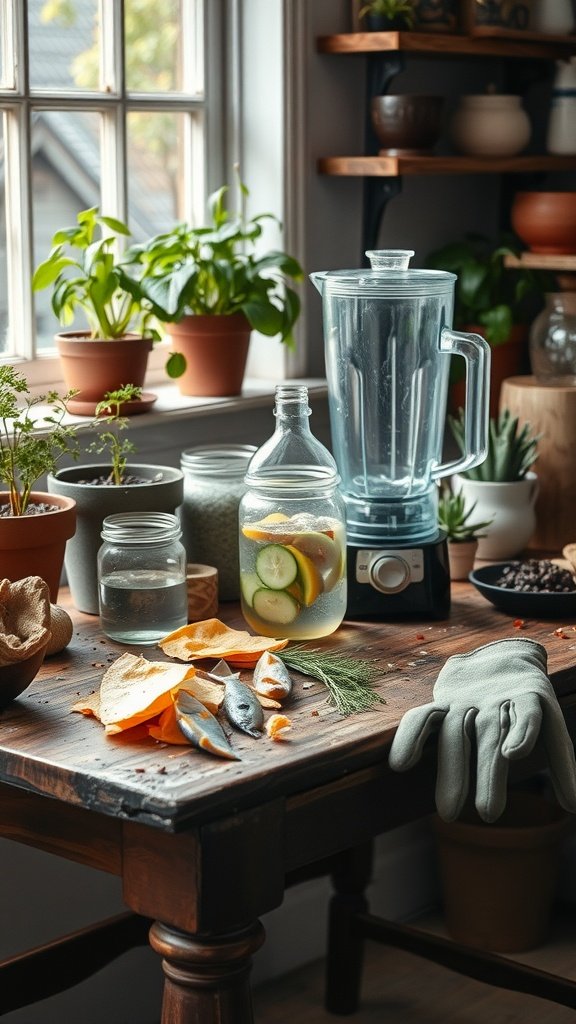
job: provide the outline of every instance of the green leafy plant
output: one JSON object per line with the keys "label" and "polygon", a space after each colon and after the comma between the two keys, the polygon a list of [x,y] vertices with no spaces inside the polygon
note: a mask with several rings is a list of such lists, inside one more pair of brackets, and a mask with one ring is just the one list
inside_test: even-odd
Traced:
{"label": "green leafy plant", "polygon": [[[71,391],[61,397],[56,391],[32,397],[26,378],[12,366],[0,364],[0,481],[8,487],[10,509],[13,516],[21,516],[26,514],[34,484],[45,473],[53,473],[61,457],[66,454],[76,459],[78,454],[77,427],[63,423],[67,410],[67,403],[77,392]],[[33,410],[41,404],[48,404],[51,412],[38,416],[34,415]]]}
{"label": "green leafy plant", "polygon": [[[518,481],[524,478],[538,457],[537,444],[541,436],[533,434],[530,425],[526,424],[519,431],[519,418],[512,415],[509,409],[503,409],[498,417],[490,420],[487,458],[482,464],[462,474],[466,478],[479,481],[500,482]],[[464,435],[464,414],[461,408],[457,417],[448,417],[449,424],[455,439],[462,452],[465,452]]]}
{"label": "green leafy plant", "polygon": [[97,454],[109,453],[112,466],[109,479],[112,484],[119,485],[123,483],[128,457],[136,450],[134,444],[126,438],[121,438],[121,432],[126,429],[129,424],[128,418],[121,415],[121,407],[123,403],[140,399],[142,394],[142,388],[128,383],[118,389],[106,393],[103,400],[96,406],[95,413],[97,418],[96,427],[99,432],[97,439],[90,445],[88,450]]}
{"label": "green leafy plant", "polygon": [[[130,264],[135,298],[145,296],[158,320],[165,323],[180,321],[184,315],[228,315],[243,312],[252,327],[267,336],[277,336],[291,348],[294,344],[292,331],[300,310],[300,301],[295,291],[288,286],[287,280],[300,281],[303,276],[302,268],[294,258],[281,251],[272,251],[256,256],[255,245],[262,234],[264,221],[277,219],[266,213],[247,219],[244,212],[245,199],[249,192],[238,179],[238,215],[233,215],[226,206],[229,187],[224,185],[210,196],[208,206],[210,222],[207,226],[194,228],[186,224],[179,224],[169,232],[157,235],[141,245],[132,246],[125,255],[125,261]],[[179,376],[184,369],[183,357],[176,354],[168,361],[167,370],[170,376]]]}
{"label": "green leafy plant", "polygon": [[530,321],[536,312],[533,303],[534,298],[540,299],[547,286],[548,276],[525,268],[519,269],[507,268],[504,262],[506,255],[515,254],[514,246],[505,242],[494,243],[481,235],[469,234],[464,239],[447,245],[433,252],[427,257],[426,266],[432,269],[448,271],[457,275],[455,291],[454,325],[457,330],[473,324],[482,327],[484,336],[491,346],[501,345],[507,341],[514,324]]}
{"label": "green leafy plant", "polygon": [[414,12],[411,0],[369,0],[360,9],[358,15],[360,19],[370,16],[380,16],[392,21],[398,18],[408,28],[412,28],[414,24]]}
{"label": "green leafy plant", "polygon": [[484,535],[483,531],[491,525],[493,519],[482,522],[471,522],[470,519],[476,507],[476,502],[467,508],[464,496],[460,493],[454,495],[449,487],[444,487],[440,495],[438,511],[438,523],[441,529],[446,531],[449,541],[462,542],[476,539]]}
{"label": "green leafy plant", "polygon": [[59,230],[53,237],[51,250],[47,259],[38,266],[33,276],[32,285],[34,292],[52,286],[52,307],[61,324],[65,326],[72,324],[79,309],[86,315],[92,337],[107,340],[120,338],[130,329],[147,337],[160,337],[153,325],[153,317],[150,306],[127,276],[116,250],[119,236],[128,237],[130,232],[127,226],[118,219],[100,214],[97,207],[79,212],[76,226]]}

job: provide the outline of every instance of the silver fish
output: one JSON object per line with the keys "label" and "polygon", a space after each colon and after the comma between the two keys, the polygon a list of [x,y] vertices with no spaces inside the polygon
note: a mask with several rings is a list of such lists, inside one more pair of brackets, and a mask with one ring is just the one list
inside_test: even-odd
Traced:
{"label": "silver fish", "polygon": [[185,689],[179,688],[174,703],[177,723],[184,736],[197,748],[215,755],[234,760],[241,760],[234,751],[229,744],[220,724],[204,705]]}
{"label": "silver fish", "polygon": [[280,701],[284,700],[290,695],[292,688],[292,679],[288,670],[280,658],[267,650],[261,656],[254,669],[253,684],[256,691],[264,696]]}
{"label": "silver fish", "polygon": [[223,709],[228,719],[233,726],[255,738],[261,738],[264,722],[264,717],[262,708],[253,690],[239,680],[235,674],[223,678],[225,685],[225,691],[223,703]]}

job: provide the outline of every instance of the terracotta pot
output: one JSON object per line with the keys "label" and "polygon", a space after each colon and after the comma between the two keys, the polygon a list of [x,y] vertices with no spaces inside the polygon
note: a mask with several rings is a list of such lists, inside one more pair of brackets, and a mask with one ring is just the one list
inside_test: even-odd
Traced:
{"label": "terracotta pot", "polygon": [[80,390],[75,400],[70,403],[69,408],[72,413],[93,415],[93,411],[85,407],[87,403],[98,404],[106,392],[118,389],[121,385],[130,384],[143,387],[149,354],[152,348],[152,341],[135,334],[114,340],[90,339],[88,331],[57,333],[56,340],[66,387]]}
{"label": "terracotta pot", "polygon": [[176,382],[182,395],[190,396],[229,396],[241,394],[251,332],[250,324],[243,313],[229,315],[187,315],[178,323],[165,326],[174,351],[182,354],[187,362],[185,372]]}
{"label": "terracotta pot", "polygon": [[[45,580],[49,588],[51,602],[56,604],[67,539],[73,537],[76,526],[76,502],[71,498],[43,492],[32,492],[31,501],[42,502],[57,506],[59,510],[35,515],[12,517],[0,517],[0,556],[1,576],[13,581],[35,574]],[[0,494],[0,504],[7,504],[10,496],[5,492]]]}
{"label": "terracotta pot", "polygon": [[449,932],[457,941],[476,948],[501,952],[518,952],[538,946],[546,937],[555,885],[560,841],[566,833],[569,817],[558,807],[536,794],[510,792],[506,811],[495,824],[486,824],[476,817],[447,823],[435,818],[446,925]]}
{"label": "terracotta pot", "polygon": [[412,95],[392,95],[386,94],[373,97],[371,104],[371,115],[374,131],[385,152],[389,154],[406,154],[431,150],[437,141],[440,131],[444,99],[440,96]]}
{"label": "terracotta pot", "polygon": [[[491,348],[490,389],[489,414],[492,418],[498,415],[501,388],[504,380],[510,377],[520,375],[529,370],[528,344],[529,325],[521,324],[514,324],[509,337],[505,343]],[[450,390],[450,410],[452,414],[456,414],[459,407],[464,407],[465,399],[465,380],[454,381]],[[480,325],[466,325],[461,328],[464,332],[476,333],[484,336],[485,328]]]}
{"label": "terracotta pot", "polygon": [[514,198],[511,210],[511,221],[513,229],[521,240],[534,252],[545,254],[572,254],[576,252],[576,191],[571,192],[517,192]]}
{"label": "terracotta pot", "polygon": [[456,541],[448,540],[448,555],[450,575],[451,580],[456,581],[463,581],[468,579],[468,576],[474,567],[474,563],[478,547],[478,539],[474,539],[466,541]]}

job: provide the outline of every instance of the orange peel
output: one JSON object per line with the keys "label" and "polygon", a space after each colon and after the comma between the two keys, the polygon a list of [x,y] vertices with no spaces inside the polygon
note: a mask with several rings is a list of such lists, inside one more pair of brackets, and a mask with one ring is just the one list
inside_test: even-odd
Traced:
{"label": "orange peel", "polygon": [[169,656],[187,662],[209,658],[224,659],[232,666],[244,668],[254,667],[264,650],[277,651],[283,649],[288,643],[288,639],[278,640],[250,634],[246,631],[233,629],[216,618],[212,618],[184,626],[165,637],[159,643],[160,648]]}

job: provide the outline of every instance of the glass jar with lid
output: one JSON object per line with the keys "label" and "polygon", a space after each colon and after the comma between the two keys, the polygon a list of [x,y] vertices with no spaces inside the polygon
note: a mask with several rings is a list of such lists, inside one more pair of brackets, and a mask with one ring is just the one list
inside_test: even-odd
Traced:
{"label": "glass jar with lid", "polygon": [[276,428],[273,435],[252,458],[246,476],[247,491],[241,501],[239,515],[241,605],[244,618],[258,634],[273,637],[305,640],[322,637],[334,632],[343,620],[346,609],[346,546],[344,501],[338,490],[339,477],[333,457],[310,431],[307,387],[299,385],[281,385],[276,388]]}
{"label": "glass jar with lid", "polygon": [[576,292],[558,292],[546,294],[546,306],[531,325],[529,346],[531,370],[540,384],[556,386],[576,386]]}
{"label": "glass jar with lid", "polygon": [[184,475],[184,497],[180,512],[184,543],[188,562],[199,563],[215,567],[218,571],[218,596],[221,601],[239,600],[238,511],[240,500],[246,489],[244,478],[249,461],[256,451],[256,446],[246,444],[216,445],[193,447],[182,452],[181,465]]}
{"label": "glass jar with lid", "polygon": [[126,644],[153,645],[169,633],[185,625],[187,620],[186,552],[180,540],[182,530],[177,516],[167,513],[142,513],[117,513],[104,519],[101,536],[104,542],[98,552],[98,579],[100,619],[104,633],[112,639]]}

